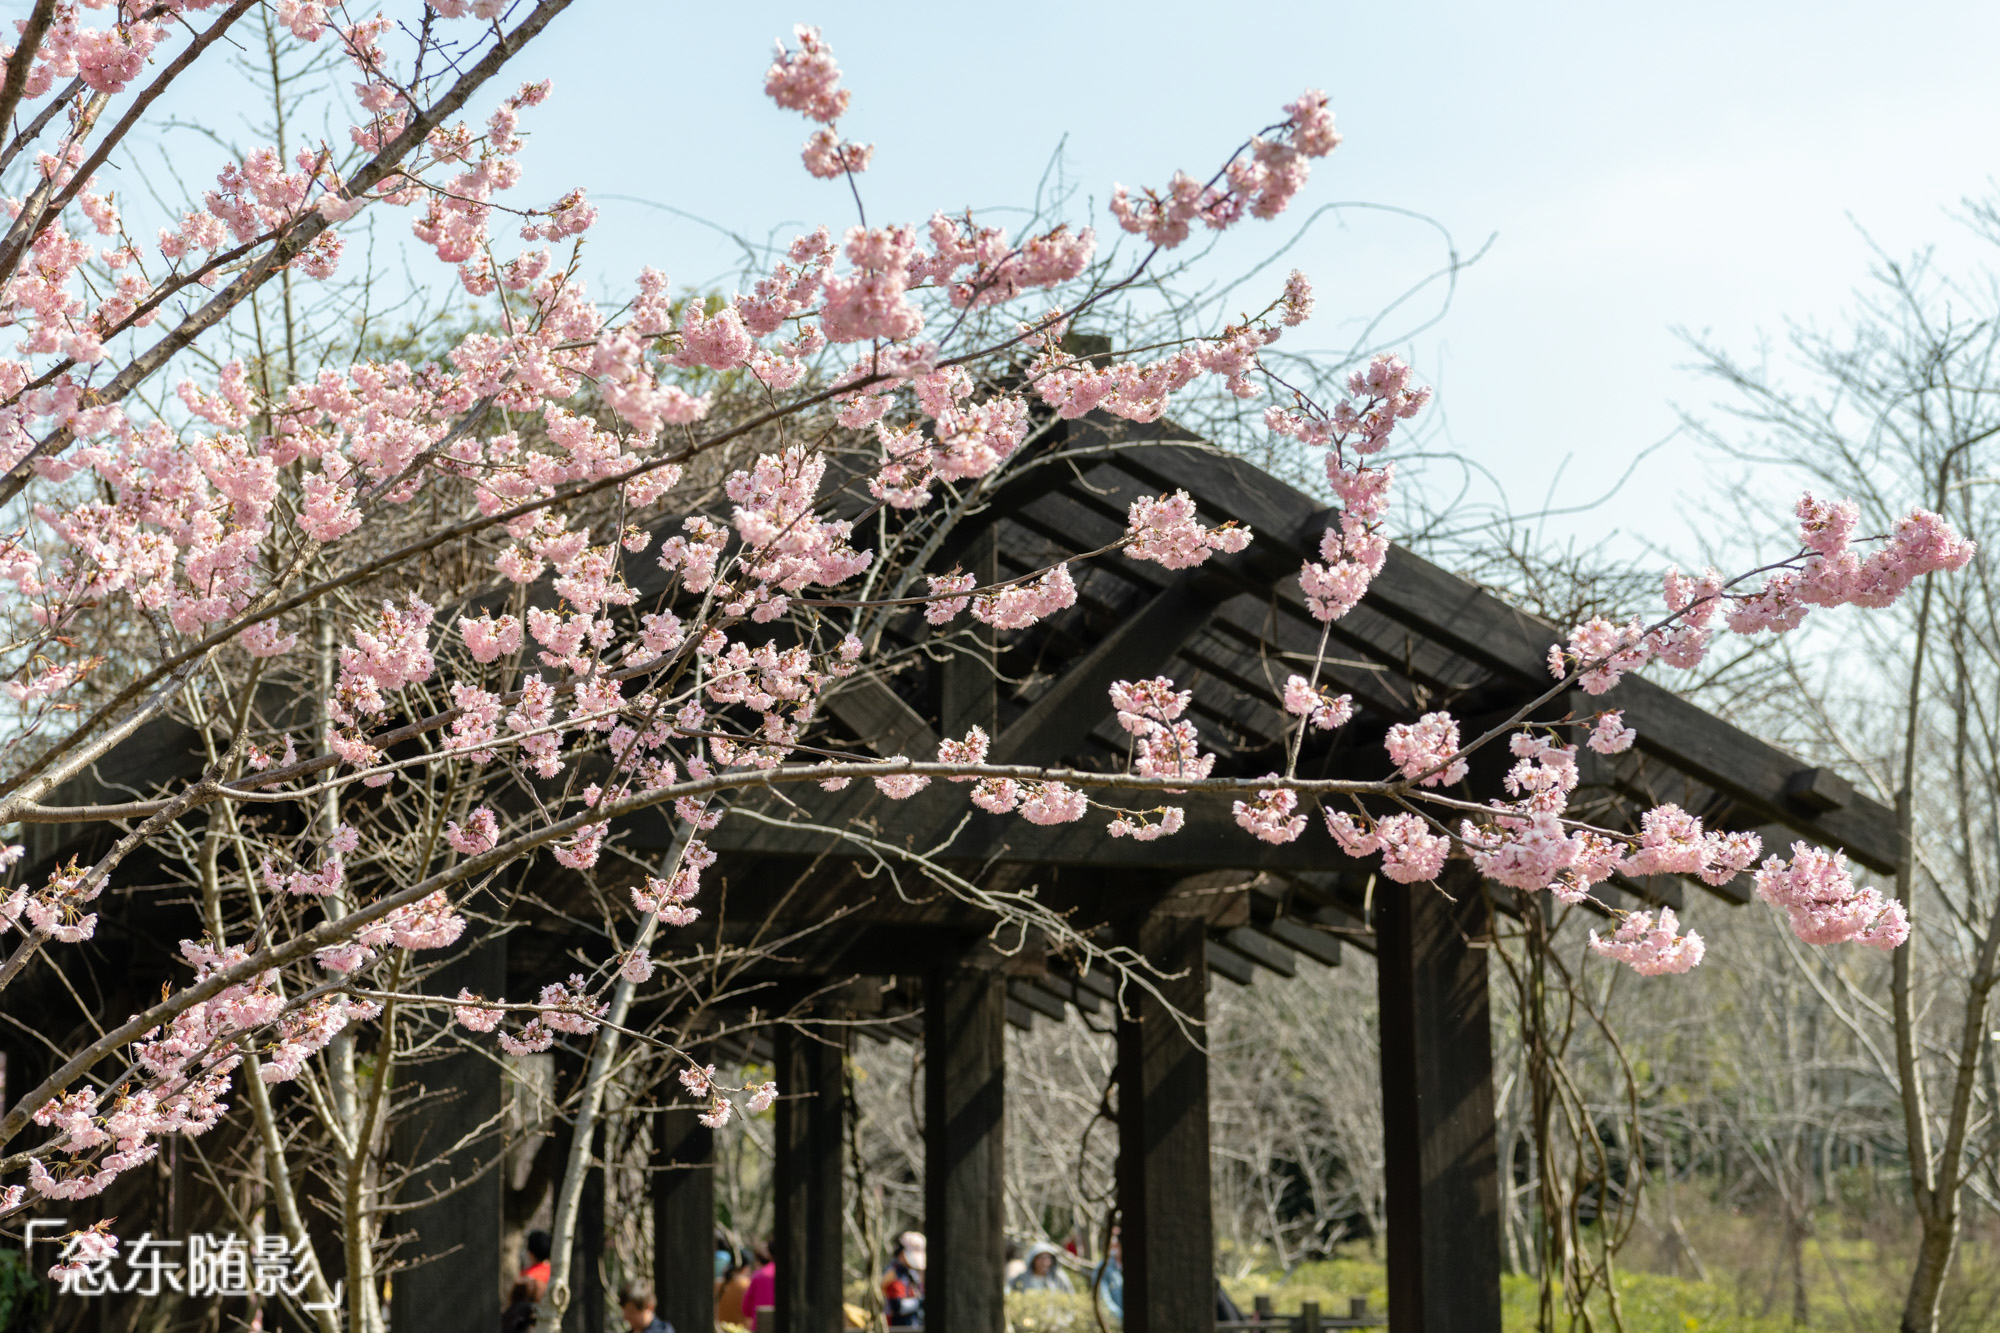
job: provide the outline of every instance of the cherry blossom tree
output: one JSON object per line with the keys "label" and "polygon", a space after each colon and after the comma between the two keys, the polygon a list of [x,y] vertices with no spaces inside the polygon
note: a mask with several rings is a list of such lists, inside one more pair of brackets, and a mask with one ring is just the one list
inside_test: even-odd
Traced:
{"label": "cherry blossom tree", "polygon": [[[1479,736],[1441,710],[1390,730],[1379,779],[1300,779],[1303,740],[1348,722],[1353,703],[1320,684],[1324,652],[1282,688],[1296,731],[1283,772],[1218,779],[1175,681],[1118,681],[1109,694],[1133,753],[1115,773],[992,763],[979,727],[927,754],[864,758],[825,743],[824,702],[883,665],[883,626],[897,614],[1015,633],[1076,601],[1068,562],[998,582],[933,564],[941,534],[1011,474],[1037,430],[1091,413],[1153,423],[1189,393],[1269,400],[1267,429],[1322,469],[1340,512],[1296,580],[1327,628],[1363,599],[1389,551],[1394,444],[1431,396],[1402,361],[1377,356],[1331,396],[1286,382],[1262,353],[1314,312],[1311,283],[1296,273],[1240,319],[1159,345],[1092,353],[1068,334],[1108,314],[1195,233],[1255,226],[1282,213],[1340,141],[1325,94],[1273,95],[1273,121],[1157,187],[1111,191],[1107,235],[1068,221],[1014,235],[947,205],[923,222],[821,227],[795,239],[743,293],[677,296],[663,271],[644,269],[622,301],[588,293],[576,257],[596,213],[581,192],[517,201],[523,135],[550,86],[495,83],[568,1],[437,0],[367,19],[305,0],[110,0],[77,8],[39,0],[7,57],[0,120],[21,126],[0,157],[15,186],[0,265],[15,342],[0,360],[0,553],[10,745],[0,773],[0,824],[110,825],[105,851],[9,885],[0,913],[11,943],[0,982],[92,934],[122,867],[183,837],[196,841],[206,933],[181,945],[186,972],[158,1001],[78,1042],[0,1117],[1,1216],[99,1193],[173,1137],[212,1130],[236,1096],[258,1108],[314,1061],[351,1070],[362,1035],[417,1009],[516,1056],[587,1038],[588,1064],[557,1204],[550,1315],[570,1300],[569,1247],[593,1128],[621,1060],[634,998],[658,983],[661,941],[706,912],[711,833],[738,793],[871,783],[891,801],[954,782],[978,815],[1048,825],[1103,819],[1104,837],[1172,838],[1192,798],[1226,801],[1247,839],[1321,837],[1416,893],[1456,856],[1499,884],[1578,902],[1614,873],[1695,875],[1719,884],[1747,870],[1804,940],[1895,948],[1908,932],[1902,906],[1852,882],[1839,856],[1800,844],[1786,857],[1664,805],[1629,829],[1592,826],[1568,813],[1579,743],[1612,753],[1634,740],[1616,714],[1527,726],[1536,710],[1572,687],[1596,696],[1639,667],[1694,668],[1719,633],[1783,634],[1823,608],[1888,606],[1921,577],[1962,568],[1973,552],[1937,514],[1918,509],[1867,532],[1853,503],[1804,498],[1791,555],[1743,575],[1667,573],[1651,620],[1585,621],[1550,649],[1548,692]],[[254,12],[351,68],[346,138],[262,147],[222,164],[197,205],[140,238],[104,175],[168,86],[195,77]],[[481,317],[437,355],[417,362],[354,348],[314,364],[221,356],[222,330],[274,288],[332,281],[354,228],[396,216]],[[631,889],[598,957],[528,996],[428,993],[425,957],[459,944],[505,878],[541,856],[581,876],[625,868]],[[840,135],[850,96],[826,39],[800,27],[764,75],[771,100],[811,124],[802,164],[857,205],[876,150]],[[1179,492],[1133,503],[1123,537],[1085,558],[1195,567],[1255,541]],[[73,783],[165,718],[193,725],[207,749],[201,772],[130,802],[66,804]],[[1665,913],[1626,916],[1595,948],[1646,973],[1688,971],[1703,946]],[[712,1126],[767,1107],[778,1088],[729,1088],[689,1058],[678,1080]],[[382,1326],[369,1243],[357,1215],[345,1242],[350,1322]],[[614,836],[620,820],[669,811],[679,833],[665,862],[634,867]],[[1499,745],[1514,756],[1503,800],[1464,795],[1469,755]],[[1061,919],[932,870],[954,893],[1062,936]],[[74,1238],[58,1273],[84,1266],[117,1244],[105,1228]],[[374,1095],[328,1117],[376,1132]],[[1143,986],[1141,962],[1104,960]]]}

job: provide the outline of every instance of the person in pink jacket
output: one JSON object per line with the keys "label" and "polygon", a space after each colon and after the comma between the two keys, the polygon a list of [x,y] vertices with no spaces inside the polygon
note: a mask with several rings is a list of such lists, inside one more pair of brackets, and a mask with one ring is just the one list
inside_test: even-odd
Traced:
{"label": "person in pink jacket", "polygon": [[775,1261],[772,1256],[774,1246],[768,1241],[756,1256],[763,1261],[753,1274],[743,1298],[744,1323],[754,1333],[758,1330],[757,1311],[762,1308],[775,1307]]}

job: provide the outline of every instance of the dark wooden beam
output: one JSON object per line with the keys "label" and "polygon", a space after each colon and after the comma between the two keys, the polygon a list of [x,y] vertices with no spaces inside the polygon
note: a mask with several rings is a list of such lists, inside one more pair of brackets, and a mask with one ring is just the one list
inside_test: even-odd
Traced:
{"label": "dark wooden beam", "polygon": [[[397,1201],[407,1207],[434,1195],[439,1198],[396,1218],[395,1231],[416,1233],[394,1258],[419,1265],[395,1273],[390,1302],[395,1326],[420,1328],[434,1321],[439,1311],[461,1312],[465,1328],[497,1327],[504,1284],[515,1273],[511,1256],[503,1255],[503,1176],[493,1160],[503,1152],[497,1128],[503,1105],[504,1072],[497,1055],[455,1042],[448,1034],[436,1050],[444,1053],[399,1067],[397,1094],[399,1102],[423,1089],[426,1097],[394,1130],[391,1147],[398,1165],[411,1166],[449,1155],[410,1179]],[[492,936],[442,967],[430,982],[447,995],[464,986],[485,995],[506,994],[506,938]],[[467,1138],[475,1142],[451,1154],[452,1147]]]}
{"label": "dark wooden beam", "polygon": [[1065,999],[1040,988],[1030,978],[1011,979],[1008,985],[1008,993],[1011,998],[1028,1008],[1058,1023],[1064,1022],[1067,1016]]}
{"label": "dark wooden beam", "polygon": [[1255,967],[1251,959],[1217,940],[1210,939],[1205,942],[1204,957],[1208,971],[1241,986],[1253,985],[1255,978]]}
{"label": "dark wooden beam", "polygon": [[1081,658],[1067,667],[1049,688],[993,743],[991,763],[1047,764],[1072,756],[1097,723],[1112,712],[1107,689],[1114,680],[1143,678],[1156,673],[1170,660],[1179,646],[1205,622],[1215,603],[1195,593],[1192,579],[1183,575],[1158,592]]}
{"label": "dark wooden beam", "polygon": [[[1857,793],[1850,804],[1816,811],[1789,792],[1795,776],[1810,766],[1642,678],[1630,675],[1616,689],[1591,700],[1593,708],[1619,708],[1640,732],[1639,749],[1756,808],[1762,817],[1848,851],[1856,860],[1880,872],[1893,872],[1898,854],[1893,811]],[[1547,684],[1546,652],[1561,637],[1557,629],[1400,547],[1393,547],[1363,604],[1416,630],[1420,635],[1526,683]],[[1313,499],[1244,460],[1182,445],[1119,452],[1117,466],[1161,489],[1184,488],[1197,497],[1206,515],[1235,518],[1253,527],[1257,538],[1246,553],[1278,554],[1288,561],[1314,551],[1331,515]]]}
{"label": "dark wooden beam", "polygon": [[1326,966],[1339,966],[1341,962],[1339,938],[1289,917],[1279,917],[1256,925],[1255,929]]}
{"label": "dark wooden beam", "polygon": [[1160,999],[1129,987],[1117,1034],[1119,1152],[1116,1181],[1122,1228],[1121,1243],[1125,1277],[1124,1324],[1125,1333],[1213,1333],[1215,1301],[1214,1245],[1210,1181],[1207,1055],[1175,1022],[1168,1005],[1198,1023],[1204,1019],[1206,916],[1199,908],[1183,914],[1172,904],[1135,922],[1126,931],[1128,942],[1167,976],[1157,983]]}
{"label": "dark wooden beam", "polygon": [[1220,940],[1236,952],[1247,957],[1257,964],[1283,977],[1293,977],[1296,973],[1296,966],[1291,950],[1270,937],[1248,926],[1239,926],[1228,931]]}
{"label": "dark wooden beam", "polygon": [[[890,824],[869,830],[871,837],[929,852],[962,817],[971,816],[951,845],[936,850],[937,860],[955,864],[1032,864],[1183,871],[1237,868],[1312,871],[1347,862],[1319,828],[1283,846],[1259,842],[1236,825],[1223,798],[1194,795],[1174,799],[1188,812],[1182,833],[1150,842],[1106,838],[1102,817],[1056,826],[1034,826],[1015,816],[995,816],[971,807],[965,786],[938,782],[900,808],[879,808],[872,812]],[[787,828],[732,815],[706,840],[714,850],[791,857],[865,855],[865,850],[834,835],[800,827]],[[786,793],[818,823],[839,827],[843,820],[818,808],[833,802],[814,789],[792,788]],[[661,820],[655,833],[636,823],[630,844],[636,850],[663,844],[669,826]],[[774,816],[789,816],[787,808],[772,801],[769,808]]]}
{"label": "dark wooden beam", "polygon": [[[953,636],[952,653],[940,666],[940,717],[943,736],[961,739],[973,725],[979,726],[990,737],[997,733],[998,682],[995,657],[996,635],[992,628],[975,622]],[[982,586],[998,582],[998,543],[990,526],[964,551],[964,571],[974,574]]]}
{"label": "dark wooden beam", "polygon": [[1375,901],[1384,1132],[1389,1304],[1399,1333],[1497,1333],[1501,1326],[1500,1285],[1501,1242],[1486,950],[1472,945],[1490,936],[1489,915],[1480,883],[1466,862],[1450,864],[1440,885],[1382,886]]}
{"label": "dark wooden beam", "polygon": [[925,1326],[957,1333],[1004,1333],[1004,1152],[1006,980],[997,967],[961,965],[935,971],[926,980],[924,1027],[925,1053],[925,1220],[930,1264],[926,1281]]}
{"label": "dark wooden beam", "polygon": [[817,1333],[842,1327],[842,1132],[844,1121],[843,1050],[836,1037],[785,1027],[776,1031],[774,1056],[780,1093],[776,1121],[777,1150],[774,1171],[776,1226],[776,1333]]}
{"label": "dark wooden beam", "polygon": [[825,698],[826,709],[858,735],[877,755],[927,760],[936,758],[939,738],[925,719],[884,681],[873,675],[854,677],[833,689]]}
{"label": "dark wooden beam", "polygon": [[715,1223],[713,1151],[713,1132],[698,1122],[699,1108],[674,1105],[655,1114],[653,1124],[651,1195],[654,1219],[653,1279],[658,1305],[657,1314],[676,1329],[706,1330],[714,1324],[713,1266]]}

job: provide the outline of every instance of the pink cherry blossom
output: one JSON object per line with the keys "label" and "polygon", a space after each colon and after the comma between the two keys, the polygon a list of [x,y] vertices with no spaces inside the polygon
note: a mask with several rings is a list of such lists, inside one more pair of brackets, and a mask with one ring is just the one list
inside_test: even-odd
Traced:
{"label": "pink cherry blossom", "polygon": [[1793,933],[1809,944],[1825,945],[1852,940],[1887,950],[1900,946],[1909,937],[1909,923],[1903,904],[1871,888],[1855,885],[1847,867],[1845,855],[1794,842],[1790,862],[1775,856],[1766,859],[1754,876],[1758,895],[1786,912]]}
{"label": "pink cherry blossom", "polygon": [[966,608],[972,599],[968,595],[977,582],[975,575],[965,573],[928,577],[930,603],[925,609],[925,618],[928,623],[936,625],[946,624]]}
{"label": "pink cherry blossom", "polygon": [[[1185,814],[1184,808],[1168,806],[1152,812],[1123,811],[1107,827],[1107,833],[1114,838],[1130,837],[1135,841],[1151,841],[1178,833],[1184,824]],[[1158,816],[1156,820],[1147,818],[1149,814]]]}
{"label": "pink cherry blossom", "polygon": [[[938,760],[943,763],[973,765],[984,763],[988,752],[990,741],[986,732],[974,724],[963,740],[945,739],[940,742]],[[969,778],[950,778],[954,782],[965,782],[974,780]]]}
{"label": "pink cherry blossom", "polygon": [[766,74],[765,91],[780,107],[798,111],[810,118],[829,124],[843,114],[849,103],[851,93],[838,87],[840,72],[817,27],[798,25],[793,29],[799,50],[789,52],[780,42],[777,57]]}
{"label": "pink cherry blossom", "polygon": [[980,808],[995,814],[1008,813],[1016,809],[1022,798],[1022,787],[1012,778],[989,778],[980,780],[974,785],[971,797],[972,802]]}
{"label": "pink cherry blossom", "polygon": [[809,137],[802,152],[802,160],[809,174],[822,179],[836,179],[844,175],[859,173],[866,170],[873,156],[874,146],[845,141],[831,128],[823,128]]}
{"label": "pink cherry blossom", "polygon": [[1678,922],[1672,908],[1662,907],[1657,914],[1641,912],[1627,914],[1612,937],[1602,940],[1594,929],[1589,936],[1589,947],[1599,955],[1623,962],[1642,975],[1648,976],[1687,972],[1700,963],[1705,953],[1705,946],[1699,934],[1691,931],[1684,936],[1677,935]]}
{"label": "pink cherry blossom", "polygon": [[1288,276],[1282,299],[1283,314],[1282,321],[1287,327],[1298,326],[1311,317],[1316,302],[1310,283],[1305,274],[1294,269]]}
{"label": "pink cherry blossom", "polygon": [[1414,883],[1433,880],[1441,873],[1450,851],[1450,840],[1432,832],[1420,816],[1408,813],[1389,816],[1377,823],[1375,837],[1382,855],[1382,868],[1385,876],[1400,883]]}
{"label": "pink cherry blossom", "polygon": [[1305,829],[1306,817],[1295,813],[1298,803],[1297,794],[1288,788],[1261,789],[1252,801],[1237,800],[1232,803],[1232,814],[1238,825],[1259,839],[1274,844],[1290,843]]}
{"label": "pink cherry blossom", "polygon": [[874,778],[874,784],[883,794],[894,800],[903,800],[912,797],[929,785],[930,779],[924,776],[908,774],[897,774]]}
{"label": "pink cherry blossom", "polygon": [[1067,563],[1063,563],[1031,582],[1012,586],[993,594],[979,594],[973,598],[971,613],[975,619],[1003,630],[1024,628],[1075,603],[1076,591]]}
{"label": "pink cherry blossom", "polygon": [[1352,697],[1347,694],[1333,695],[1326,686],[1315,687],[1302,676],[1294,674],[1288,677],[1282,695],[1282,705],[1285,711],[1307,721],[1311,726],[1323,730],[1330,730],[1345,724],[1353,716]]}
{"label": "pink cherry blossom", "polygon": [[1026,783],[1022,790],[1018,811],[1022,818],[1039,825],[1052,825],[1080,820],[1086,814],[1088,803],[1084,793],[1059,782]]}
{"label": "pink cherry blossom", "polygon": [[1636,730],[1623,725],[1623,713],[1613,709],[1597,716],[1587,743],[1590,749],[1602,755],[1612,755],[1629,750],[1637,737]]}
{"label": "pink cherry blossom", "polygon": [[854,227],[846,234],[844,250],[853,268],[848,273],[827,275],[822,285],[824,295],[820,324],[826,338],[835,344],[868,341],[903,342],[914,338],[924,329],[924,313],[908,296],[909,267],[916,254],[916,234],[908,227],[869,229]]}
{"label": "pink cherry blossom", "polygon": [[1136,499],[1129,508],[1126,554],[1133,559],[1156,562],[1170,569],[1183,569],[1204,563],[1215,551],[1238,552],[1248,545],[1252,534],[1231,521],[1215,529],[1203,528],[1196,519],[1194,502],[1183,489],[1168,497]]}
{"label": "pink cherry blossom", "polygon": [[[87,1275],[94,1268],[107,1264],[117,1256],[120,1240],[105,1230],[111,1223],[107,1220],[90,1229],[73,1233],[67,1240],[61,1252],[59,1261],[47,1270],[49,1279],[59,1282]],[[47,1178],[45,1170],[35,1182],[38,1186]],[[31,1172],[42,1167],[38,1160],[31,1163]],[[79,1197],[73,1194],[58,1197]]]}
{"label": "pink cherry blossom", "polygon": [[[503,1010],[475,1005],[460,1005],[453,1008],[454,1020],[460,1025],[475,1033],[490,1033],[498,1027],[504,1016]],[[480,998],[462,987],[457,998],[462,1001],[474,1001]]]}
{"label": "pink cherry blossom", "polygon": [[1193,691],[1177,689],[1173,681],[1165,676],[1136,682],[1114,681],[1107,691],[1121,727],[1136,736],[1148,736],[1156,733],[1181,716],[1192,701]]}
{"label": "pink cherry blossom", "polygon": [[1398,724],[1389,728],[1384,744],[1390,758],[1405,778],[1420,778],[1423,786],[1454,785],[1465,779],[1469,765],[1459,754],[1461,744],[1457,723],[1447,712],[1434,712],[1423,715],[1416,723]]}

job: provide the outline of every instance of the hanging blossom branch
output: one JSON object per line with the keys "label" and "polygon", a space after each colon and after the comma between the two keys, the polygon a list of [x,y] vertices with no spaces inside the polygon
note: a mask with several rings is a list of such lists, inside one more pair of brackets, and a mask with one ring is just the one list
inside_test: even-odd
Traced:
{"label": "hanging blossom branch", "polygon": [[[29,255],[4,288],[18,342],[0,368],[0,504],[36,487],[0,554],[9,617],[0,672],[23,737],[78,713],[82,720],[0,774],[0,821],[144,821],[89,868],[72,863],[0,897],[0,929],[24,933],[1,984],[46,946],[90,938],[101,891],[133,849],[190,812],[254,802],[300,814],[230,833],[236,881],[259,905],[253,934],[182,943],[191,978],[70,1055],[0,1118],[0,1145],[39,1125],[50,1137],[0,1166],[28,1177],[0,1189],[0,1211],[98,1192],[173,1135],[212,1127],[241,1059],[282,1083],[406,990],[370,978],[463,937],[470,894],[540,850],[577,875],[597,875],[617,819],[671,805],[678,860],[629,887],[632,923],[596,972],[548,982],[535,1002],[444,996],[460,1027],[516,1054],[607,1031],[654,978],[653,935],[693,923],[723,792],[870,781],[890,801],[956,783],[976,810],[1050,826],[1087,818],[1094,794],[1135,793],[1133,807],[1103,804],[1106,837],[1157,840],[1186,827],[1185,794],[1221,795],[1246,834],[1276,844],[1303,837],[1314,797],[1355,802],[1322,815],[1336,845],[1402,884],[1430,880],[1457,854],[1499,882],[1576,901],[1612,873],[1736,876],[1762,851],[1754,835],[1713,833],[1672,805],[1645,812],[1636,832],[1593,828],[1567,815],[1578,751],[1527,711],[1468,743],[1444,710],[1390,728],[1380,780],[1299,779],[1304,739],[1349,723],[1354,702],[1321,683],[1331,626],[1361,601],[1386,559],[1393,465],[1376,461],[1430,397],[1399,360],[1376,358],[1329,407],[1287,387],[1260,354],[1315,311],[1310,281],[1295,272],[1261,313],[1143,359],[1065,351],[1072,322],[1109,304],[1194,233],[1278,216],[1340,140],[1323,94],[1306,92],[1202,181],[1178,172],[1163,190],[1113,191],[1111,218],[1145,249],[1117,275],[1090,228],[1062,224],[1022,238],[940,209],[925,224],[815,229],[728,301],[674,296],[666,274],[647,268],[614,318],[589,298],[573,256],[596,216],[580,190],[543,207],[501,207],[520,175],[521,122],[550,92],[528,82],[475,128],[456,114],[564,6],[548,0],[508,31],[493,0],[432,0],[402,64],[386,17],[333,26],[322,5],[285,0],[276,9],[299,44],[332,39],[360,75],[351,172],[331,143],[227,164],[202,202],[149,246],[135,243],[88,170],[127,129],[86,150],[93,113],[68,122],[0,256]],[[893,610],[1015,633],[1076,604],[1075,562],[1118,557],[1184,570],[1246,549],[1253,532],[1204,522],[1185,492],[1135,500],[1119,541],[1026,576],[983,584],[962,569],[901,569],[897,596],[866,596],[885,558],[868,537],[939,514],[961,486],[980,494],[1017,462],[1036,423],[1100,412],[1147,423],[1207,376],[1238,398],[1289,394],[1265,419],[1276,436],[1322,454],[1340,513],[1298,575],[1299,596],[1325,628],[1310,670],[1286,680],[1287,771],[1250,779],[1215,778],[1183,688],[1168,678],[1114,682],[1109,698],[1130,744],[1119,773],[986,763],[991,738],[975,727],[929,757],[829,758],[815,731],[830,691],[883,663],[859,631]],[[324,282],[340,263],[342,226],[379,208],[409,210],[412,234],[493,317],[428,362],[356,360],[269,386],[240,359],[177,384],[164,416],[125,404],[281,271]],[[1755,588],[1669,572],[1659,622],[1579,625],[1551,654],[1552,690],[1600,693],[1646,662],[1695,666],[1720,619],[1738,633],[1785,632],[1816,607],[1888,605],[1917,578],[1962,567],[1972,550],[1934,515],[1916,512],[1870,549],[1853,541],[1854,509],[1806,499],[1801,550]],[[325,661],[317,735],[260,723],[198,779],[159,799],[67,808],[43,799],[199,689],[249,726],[263,673],[292,671],[318,653]],[[0,104],[121,94],[188,2],[87,27],[74,11],[36,9],[0,86]],[[1801,845],[1757,870],[1758,887],[1809,941],[1895,945],[1908,932],[1898,906],[1853,885],[1839,856]],[[836,130],[851,101],[826,41],[802,27],[764,76],[774,102],[815,122],[803,165],[860,197],[874,153]],[[1665,912],[1629,915],[1598,949],[1647,972],[1686,971],[1702,947]],[[1503,801],[1455,797],[1472,752],[1505,741],[1515,759]],[[239,263],[237,277],[153,345],[136,342],[173,293],[207,287]],[[81,634],[116,619],[154,630],[151,651],[88,652]],[[689,1063],[680,1080],[716,1125],[731,1113],[711,1070]],[[418,841],[380,814],[413,775],[425,811]],[[714,458],[727,511],[695,512],[689,464]],[[1629,749],[1633,731],[1613,712],[1582,722],[1594,751]],[[175,72],[196,66],[242,6],[191,39]],[[649,611],[628,576],[644,557],[668,583]],[[836,517],[835,484],[872,502],[862,519]],[[129,1069],[100,1092],[83,1080],[122,1051]],[[517,216],[523,249],[503,257],[492,225]],[[432,98],[424,60],[464,71]],[[488,26],[461,43],[434,34],[466,17]],[[116,1240],[98,1230],[66,1262],[83,1262]],[[364,591],[379,608],[354,620],[340,599]],[[86,275],[102,272],[116,294],[87,301]],[[319,979],[285,996],[285,969]]]}

